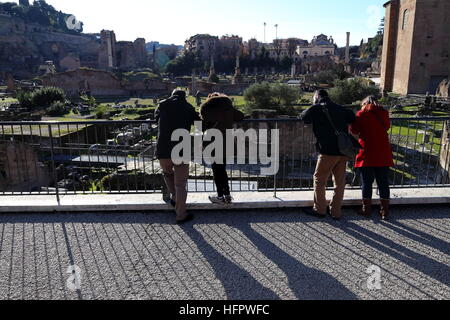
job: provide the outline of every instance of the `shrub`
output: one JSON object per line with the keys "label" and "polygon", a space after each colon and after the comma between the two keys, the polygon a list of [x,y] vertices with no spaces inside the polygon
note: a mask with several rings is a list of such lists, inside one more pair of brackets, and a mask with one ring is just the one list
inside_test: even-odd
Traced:
{"label": "shrub", "polygon": [[271,92],[271,85],[266,82],[258,84],[255,84],[249,87],[244,93],[244,98],[248,105],[252,105],[257,109],[263,109],[272,107],[275,105],[274,98]]}
{"label": "shrub", "polygon": [[92,108],[95,108],[98,104],[95,98],[96,97],[91,96],[84,95],[80,96],[80,97],[84,104]]}
{"label": "shrub", "polygon": [[55,101],[50,107],[46,109],[46,115],[50,116],[51,117],[59,117],[64,115],[68,113],[69,112],[69,108],[66,107],[65,104],[59,101]]}
{"label": "shrub", "polygon": [[19,103],[22,108],[31,109],[33,106],[32,94],[28,92],[19,92],[16,97],[19,102]]}
{"label": "shrub", "polygon": [[105,111],[102,110],[98,110],[96,113],[96,119],[103,119],[105,116]]}
{"label": "shrub", "polygon": [[344,80],[336,80],[334,84],[335,86],[330,91],[330,96],[333,101],[339,104],[351,104],[357,101],[360,101],[370,95],[375,95],[378,99],[380,96],[380,91],[378,87],[373,86],[363,79],[357,78],[352,79]]}
{"label": "shrub", "polygon": [[35,91],[31,94],[32,104],[34,108],[47,108],[51,106],[55,102],[65,102],[66,98],[64,91],[62,89],[53,87],[45,87]]}
{"label": "shrub", "polygon": [[300,93],[297,89],[284,84],[271,84],[264,82],[265,83],[255,84],[248,88],[244,93],[244,98],[246,102],[245,112],[250,114],[257,110],[274,110],[278,114],[292,114],[291,106],[297,102],[300,96]]}

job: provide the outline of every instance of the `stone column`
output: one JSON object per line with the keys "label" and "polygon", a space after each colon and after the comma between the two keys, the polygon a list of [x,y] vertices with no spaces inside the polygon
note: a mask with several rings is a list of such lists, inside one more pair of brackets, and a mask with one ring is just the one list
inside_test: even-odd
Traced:
{"label": "stone column", "polygon": [[345,54],[345,63],[347,66],[350,62],[350,32],[347,32],[347,38]]}

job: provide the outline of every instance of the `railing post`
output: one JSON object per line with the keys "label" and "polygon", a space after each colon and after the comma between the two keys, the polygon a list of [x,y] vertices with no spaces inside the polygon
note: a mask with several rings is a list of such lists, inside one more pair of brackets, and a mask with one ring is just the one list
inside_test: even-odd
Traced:
{"label": "railing post", "polygon": [[[274,178],[274,198],[277,198],[277,177],[278,173],[279,172],[275,173]],[[279,122],[275,121],[275,130],[278,130],[278,123]],[[278,143],[277,141],[276,143]],[[272,140],[272,137],[271,138]],[[272,142],[273,144],[273,141]]]}
{"label": "railing post", "polygon": [[50,141],[51,154],[52,162],[52,166],[53,176],[55,183],[56,197],[58,205],[59,207],[60,203],[59,189],[58,185],[57,176],[55,165],[54,154],[54,144],[52,131],[51,124],[48,125],[48,126]]}

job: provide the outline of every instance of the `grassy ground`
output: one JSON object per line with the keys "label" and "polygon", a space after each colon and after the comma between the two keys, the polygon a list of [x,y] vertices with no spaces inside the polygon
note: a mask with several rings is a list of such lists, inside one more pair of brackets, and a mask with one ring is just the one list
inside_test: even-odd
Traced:
{"label": "grassy ground", "polygon": [[17,99],[9,97],[5,98],[1,98],[0,100],[0,103],[16,103],[18,102]]}

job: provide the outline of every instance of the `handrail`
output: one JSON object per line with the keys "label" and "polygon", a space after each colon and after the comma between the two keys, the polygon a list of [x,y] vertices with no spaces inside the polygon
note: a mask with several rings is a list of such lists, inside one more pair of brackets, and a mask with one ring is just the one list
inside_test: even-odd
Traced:
{"label": "handrail", "polygon": [[[157,122],[154,120],[96,120],[94,121],[0,121],[0,125],[8,126],[15,125],[21,125],[25,126],[34,125],[87,125],[101,124],[105,125],[112,124],[143,124],[147,123],[154,124]],[[303,120],[300,118],[268,118],[266,119],[246,119],[240,122],[243,123],[270,122],[299,122]],[[450,120],[450,116],[446,116],[444,117],[393,117],[389,119],[394,120],[401,120],[405,121],[409,120],[418,121],[445,121]]]}

